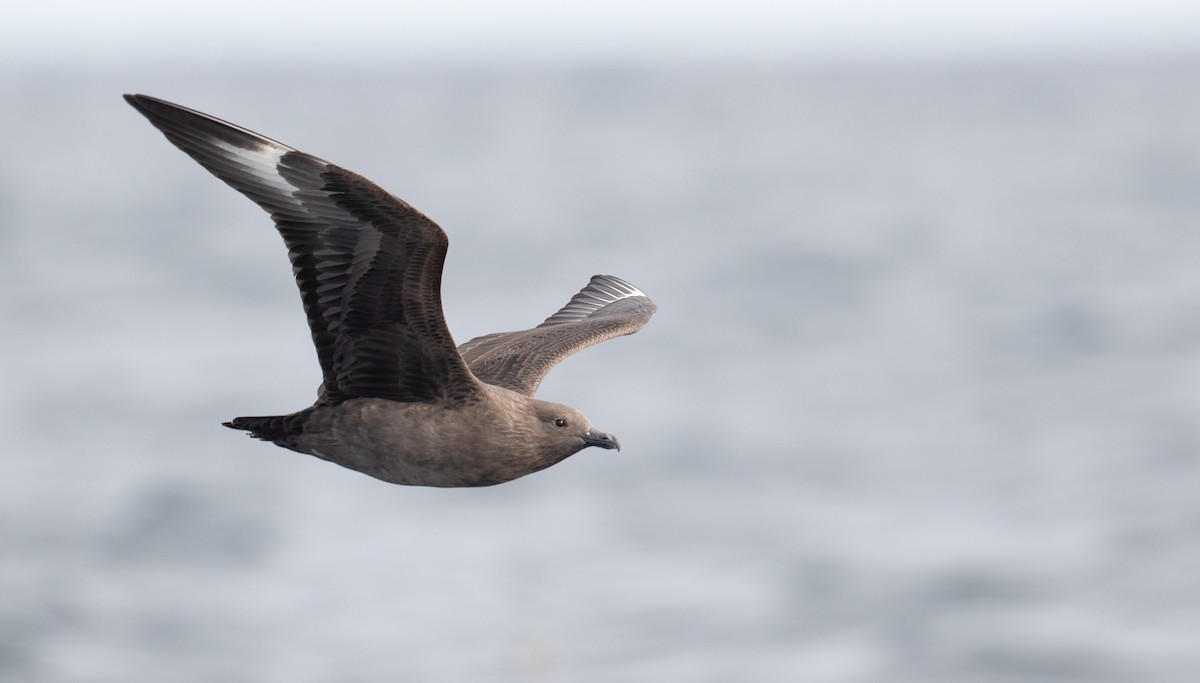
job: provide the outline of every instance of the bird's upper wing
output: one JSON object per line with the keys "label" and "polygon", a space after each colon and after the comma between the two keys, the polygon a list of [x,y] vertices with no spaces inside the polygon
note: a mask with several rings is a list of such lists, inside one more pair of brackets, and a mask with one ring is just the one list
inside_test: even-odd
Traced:
{"label": "bird's upper wing", "polygon": [[174,144],[216,176],[255,202],[271,215],[288,248],[323,374],[322,401],[331,405],[352,397],[374,397],[407,402],[438,402],[452,405],[473,400],[483,390],[457,351],[443,316],[439,283],[449,239],[431,219],[363,177],[255,133],[204,114],[145,95],[125,95],[126,99]]}
{"label": "bird's upper wing", "polygon": [[535,328],[521,331],[490,334],[472,339],[458,348],[476,378],[486,383],[507,388],[532,397],[545,375],[557,364],[573,353],[613,337],[631,334],[642,328],[658,308],[643,292],[627,282],[612,276],[596,275],[566,305]]}

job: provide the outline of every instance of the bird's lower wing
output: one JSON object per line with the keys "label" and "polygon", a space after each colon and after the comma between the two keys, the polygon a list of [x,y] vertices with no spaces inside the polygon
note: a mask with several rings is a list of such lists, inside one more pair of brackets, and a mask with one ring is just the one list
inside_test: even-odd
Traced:
{"label": "bird's lower wing", "polygon": [[535,328],[521,331],[490,334],[472,339],[459,347],[459,351],[474,375],[483,382],[533,396],[544,377],[557,364],[573,353],[608,339],[636,332],[648,322],[657,307],[642,291],[625,281],[612,276],[596,275],[566,305]]}

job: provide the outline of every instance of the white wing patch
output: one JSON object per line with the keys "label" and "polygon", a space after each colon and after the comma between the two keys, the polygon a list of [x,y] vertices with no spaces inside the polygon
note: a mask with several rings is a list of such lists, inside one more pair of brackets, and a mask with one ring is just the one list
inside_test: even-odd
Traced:
{"label": "white wing patch", "polygon": [[291,184],[279,173],[278,166],[283,156],[293,149],[263,141],[254,149],[248,149],[217,139],[211,139],[210,143],[224,151],[233,160],[245,168],[265,185],[289,197],[299,188]]}

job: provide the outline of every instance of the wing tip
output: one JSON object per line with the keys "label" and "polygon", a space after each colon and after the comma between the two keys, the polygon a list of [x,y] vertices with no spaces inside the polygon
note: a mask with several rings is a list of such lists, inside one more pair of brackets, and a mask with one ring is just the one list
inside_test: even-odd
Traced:
{"label": "wing tip", "polygon": [[656,307],[645,292],[622,278],[604,274],[597,274],[559,310],[545,320],[539,327],[574,322],[589,318],[610,305],[626,299],[644,298],[648,304],[656,309]]}
{"label": "wing tip", "polygon": [[620,295],[616,299],[638,296],[648,296],[641,289],[629,282],[616,276],[603,274],[594,274],[586,287],[581,292],[591,288],[604,286],[616,290]]}
{"label": "wing tip", "polygon": [[136,110],[149,118],[150,116],[150,109],[153,103],[158,102],[155,98],[139,93],[127,93],[122,96],[125,101]]}
{"label": "wing tip", "polygon": [[[191,108],[148,95],[126,93],[122,98],[168,137],[172,143],[191,154],[187,147],[198,140],[208,144],[218,144],[229,145],[238,149],[259,152],[269,149],[271,155],[278,157],[290,153],[299,153],[295,148],[244,127]],[[312,156],[321,163],[329,163]]]}
{"label": "wing tip", "polygon": [[157,114],[162,115],[160,113],[175,110],[181,110],[191,112],[192,110],[159,98],[139,93],[125,93],[122,97],[128,104],[147,117],[152,117]]}

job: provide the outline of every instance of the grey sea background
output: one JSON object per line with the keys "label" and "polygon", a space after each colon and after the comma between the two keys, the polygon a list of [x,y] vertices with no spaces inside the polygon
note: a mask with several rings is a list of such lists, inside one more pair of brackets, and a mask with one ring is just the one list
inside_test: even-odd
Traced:
{"label": "grey sea background", "polygon": [[[1195,682],[1200,664],[1200,61],[1060,61],[984,65],[375,68],[344,71],[6,69],[0,76],[0,295],[3,389],[0,393],[0,681],[201,681],[814,682]],[[220,427],[231,416],[291,412],[312,402],[320,378],[283,245],[264,213],[185,157],[122,100],[122,92],[145,92],[211,113],[364,174],[436,219],[452,240],[444,278],[445,315],[457,339],[537,324],[598,272],[622,276],[645,290],[661,308],[646,330],[574,356],[550,375],[538,395],[576,406],[625,445],[620,453],[589,449],[548,470],[500,487],[462,491],[395,487]]]}

